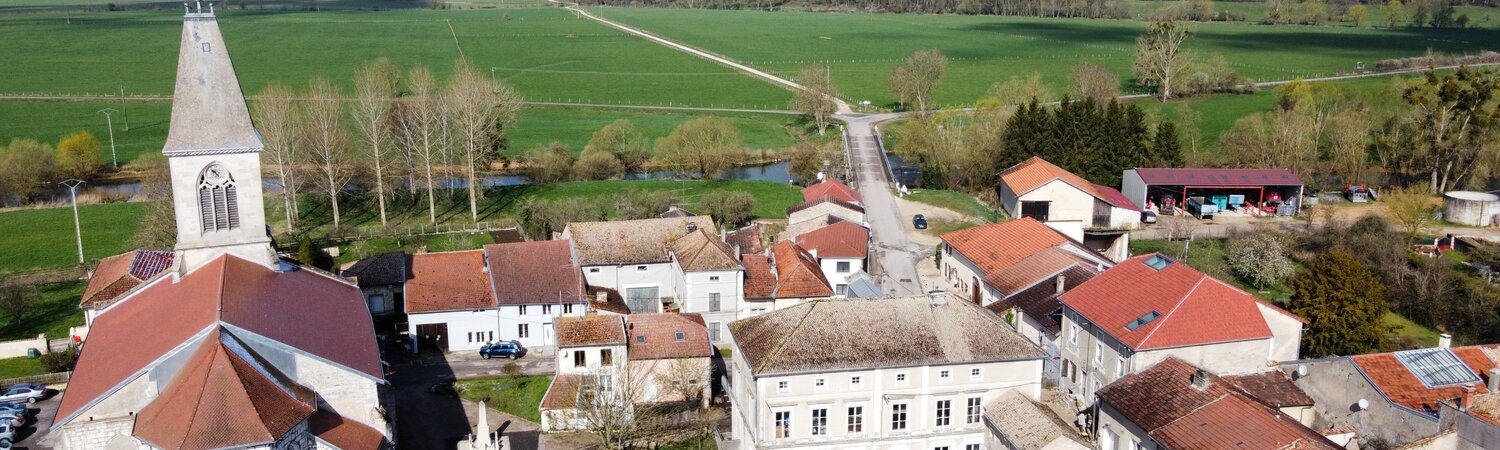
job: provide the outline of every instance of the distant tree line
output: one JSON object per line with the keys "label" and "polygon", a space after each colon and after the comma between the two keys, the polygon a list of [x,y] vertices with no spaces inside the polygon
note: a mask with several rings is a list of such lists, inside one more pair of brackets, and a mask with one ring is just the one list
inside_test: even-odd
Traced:
{"label": "distant tree line", "polygon": [[746,9],[769,10],[796,8],[805,9],[850,10],[893,13],[970,14],[1053,17],[1130,18],[1129,12],[1117,0],[843,0],[586,0],[579,3],[625,6],[672,7],[719,9]]}
{"label": "distant tree line", "polygon": [[101,142],[89,132],[80,131],[65,136],[54,146],[33,139],[17,138],[10,141],[8,145],[0,146],[0,203],[10,200],[25,203],[37,201],[56,187],[58,182],[71,178],[86,180],[102,168],[100,157],[102,149]]}

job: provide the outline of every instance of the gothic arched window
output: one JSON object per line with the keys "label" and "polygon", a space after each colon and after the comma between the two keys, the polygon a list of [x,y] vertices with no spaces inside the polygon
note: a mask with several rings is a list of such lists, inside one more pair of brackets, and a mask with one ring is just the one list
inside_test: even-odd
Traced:
{"label": "gothic arched window", "polygon": [[232,230],[239,227],[239,222],[235,182],[226,168],[216,162],[209,165],[200,173],[198,189],[201,225],[204,232]]}

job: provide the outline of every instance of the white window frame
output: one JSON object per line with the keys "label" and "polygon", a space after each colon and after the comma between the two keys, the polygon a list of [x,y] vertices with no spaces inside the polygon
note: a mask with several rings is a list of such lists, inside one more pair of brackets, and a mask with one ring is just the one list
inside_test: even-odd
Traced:
{"label": "white window frame", "polygon": [[[844,403],[846,413],[845,428],[847,434],[860,434],[866,432],[865,421],[865,403]],[[852,430],[856,425],[860,428],[857,430]],[[858,412],[850,410],[858,408]]]}
{"label": "white window frame", "polygon": [[[773,418],[772,425],[773,437],[777,439],[783,439],[792,437],[793,431],[793,417],[792,410],[788,409],[773,410]],[[786,418],[779,417],[784,414]],[[780,425],[785,422],[785,427]]]}
{"label": "white window frame", "polygon": [[970,368],[970,380],[979,380],[983,378],[983,369],[978,367]]}
{"label": "white window frame", "polygon": [[978,423],[981,421],[983,414],[983,397],[969,397],[966,400],[965,408],[966,417],[965,424],[973,424]]}
{"label": "white window frame", "polygon": [[[814,436],[825,436],[829,434],[828,425],[829,407],[823,406],[810,408],[810,434]],[[821,422],[821,426],[819,421],[820,417],[816,413],[822,411]]]}
{"label": "white window frame", "polygon": [[850,382],[851,388],[858,388],[862,386],[862,376],[856,375],[850,377]]}
{"label": "white window frame", "polygon": [[939,378],[938,376],[940,382],[951,382],[953,377],[952,376],[952,371],[949,369],[940,369],[939,372]]}
{"label": "white window frame", "polygon": [[[892,402],[889,417],[888,427],[892,431],[905,431],[910,429],[912,412],[911,413],[910,403],[905,401],[899,402]],[[899,406],[901,417],[899,429],[896,425],[896,415]]]}
{"label": "white window frame", "polygon": [[909,381],[909,376],[907,372],[897,372],[895,375],[895,382],[896,386],[904,386],[908,385]]}
{"label": "white window frame", "polygon": [[814,379],[814,391],[819,392],[826,391],[828,378],[824,377],[819,377]]}
{"label": "white window frame", "polygon": [[952,426],[952,399],[939,399],[934,402],[934,427],[947,427]]}
{"label": "white window frame", "polygon": [[790,390],[789,381],[785,380],[777,381],[777,389],[778,393],[788,393]]}

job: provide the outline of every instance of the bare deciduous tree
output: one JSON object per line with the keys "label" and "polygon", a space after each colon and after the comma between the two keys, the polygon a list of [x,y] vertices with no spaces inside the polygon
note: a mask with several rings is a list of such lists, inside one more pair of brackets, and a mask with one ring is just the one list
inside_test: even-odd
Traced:
{"label": "bare deciduous tree", "polygon": [[303,140],[309,162],[314,165],[320,187],[324,189],[329,199],[335,228],[339,227],[341,222],[339,202],[340,193],[353,176],[353,162],[348,145],[348,134],[342,123],[341,95],[338,89],[322,78],[316,78],[311,81],[302,104],[303,118],[306,127]]}
{"label": "bare deciduous tree", "polygon": [[1168,21],[1152,23],[1145,33],[1137,39],[1136,56],[1133,67],[1133,72],[1141,84],[1157,86],[1159,98],[1164,101],[1171,98],[1174,78],[1191,64],[1185,64],[1182,46],[1193,33],[1190,29],[1175,22]]}
{"label": "bare deciduous tree", "polygon": [[1051,88],[1042,81],[1040,73],[1033,72],[1026,77],[1013,76],[1005,82],[992,85],[987,94],[987,100],[995,102],[999,105],[1020,105],[1030,102],[1034,99],[1041,103],[1051,102],[1054,98]]}
{"label": "bare deciduous tree", "polygon": [[1373,120],[1369,112],[1361,109],[1349,109],[1334,113],[1326,129],[1329,146],[1330,162],[1342,181],[1346,183],[1364,183],[1363,173],[1369,163],[1369,150],[1371,131]]}
{"label": "bare deciduous tree", "polygon": [[1068,77],[1068,92],[1071,97],[1078,99],[1086,99],[1094,101],[1097,105],[1104,105],[1120,95],[1120,80],[1115,73],[1094,62],[1085,62],[1074,65],[1070,70]]}
{"label": "bare deciduous tree", "polygon": [[422,185],[425,189],[429,211],[430,224],[436,222],[434,166],[440,164],[441,155],[438,146],[442,144],[440,133],[444,121],[443,108],[438,99],[438,89],[435,79],[427,68],[419,65],[411,69],[407,78],[408,95],[402,99],[396,116],[396,131],[399,142],[406,148],[406,152],[413,156],[413,171],[421,171],[424,179]]}
{"label": "bare deciduous tree", "polygon": [[25,315],[37,302],[37,294],[34,288],[22,285],[18,283],[0,280],[0,312],[4,313],[9,320],[8,325],[13,328],[19,328]]}
{"label": "bare deciduous tree", "polygon": [[1240,277],[1251,282],[1258,289],[1263,290],[1269,285],[1289,278],[1295,272],[1295,267],[1287,256],[1288,242],[1284,235],[1271,231],[1261,231],[1235,237],[1230,240],[1227,253],[1227,262],[1231,270]]}
{"label": "bare deciduous tree", "polygon": [[264,146],[262,156],[264,165],[273,167],[281,185],[280,189],[287,226],[286,230],[289,234],[296,225],[297,212],[296,197],[297,193],[296,170],[301,158],[299,147],[299,115],[293,90],[282,85],[272,84],[262,90],[254,103],[254,121],[261,134]]}
{"label": "bare deciduous tree", "polygon": [[390,148],[385,144],[391,139],[390,116],[400,74],[399,68],[387,58],[381,58],[365,64],[355,73],[356,100],[354,110],[354,118],[363,138],[366,150],[372,159],[379,216],[383,228],[387,223],[384,155]]}
{"label": "bare deciduous tree", "polygon": [[618,119],[594,133],[584,149],[585,154],[594,151],[606,151],[613,154],[619,161],[624,172],[633,172],[641,169],[650,158],[650,144],[646,137],[636,130],[628,119]]}
{"label": "bare deciduous tree", "polygon": [[804,88],[795,90],[792,104],[794,109],[804,112],[814,123],[817,127],[820,135],[824,134],[838,108],[837,99],[840,93],[832,83],[830,69],[826,66],[822,67],[810,66],[800,70],[793,80]]}
{"label": "bare deciduous tree", "polygon": [[896,94],[899,102],[909,110],[914,106],[916,111],[926,112],[932,104],[934,88],[945,72],[948,62],[945,56],[937,49],[918,50],[907,58],[904,63],[896,68],[889,81],[892,92]]}
{"label": "bare deciduous tree", "polygon": [[1435,215],[1440,210],[1435,198],[1419,189],[1411,187],[1386,191],[1380,198],[1386,204],[1392,218],[1409,238],[1413,238],[1429,228],[1435,221]]}
{"label": "bare deciduous tree", "polygon": [[483,76],[467,63],[459,62],[444,99],[449,108],[453,135],[464,164],[471,218],[476,223],[478,218],[479,174],[480,167],[493,159],[496,148],[508,126],[514,121],[522,101],[521,96],[506,83],[494,82]]}
{"label": "bare deciduous tree", "polygon": [[171,181],[167,158],[161,153],[151,152],[143,154],[132,164],[143,172],[141,183],[141,193],[146,203],[146,208],[135,234],[132,238],[132,243],[136,248],[157,249],[172,249],[176,242],[176,217],[172,200]]}

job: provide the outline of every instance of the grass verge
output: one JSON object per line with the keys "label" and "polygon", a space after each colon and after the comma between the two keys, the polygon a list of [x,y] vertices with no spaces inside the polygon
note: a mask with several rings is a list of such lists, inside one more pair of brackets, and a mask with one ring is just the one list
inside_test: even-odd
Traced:
{"label": "grass verge", "polygon": [[1396,338],[1398,345],[1403,341],[1410,340],[1421,344],[1425,347],[1432,347],[1437,345],[1439,338],[1439,332],[1416,323],[1393,311],[1388,311],[1382,319],[1382,323],[1393,328],[1392,335]]}
{"label": "grass verge", "polygon": [[0,379],[8,379],[42,375],[48,373],[46,369],[40,362],[40,358],[17,357],[13,358],[0,359]]}
{"label": "grass verge", "polygon": [[[13,210],[0,213],[0,267],[0,273],[71,266],[78,263],[72,209],[67,207]],[[141,203],[115,203],[111,204],[80,205],[78,209],[85,260],[95,260],[127,251],[145,206]]]}
{"label": "grass verge", "polygon": [[552,376],[501,376],[497,377],[462,380],[455,382],[455,388],[466,401],[484,402],[489,407],[538,423],[540,419],[539,405],[551,382]]}
{"label": "grass verge", "polygon": [[998,221],[995,209],[966,193],[956,191],[935,189],[922,189],[913,191],[910,195],[904,197],[905,199],[955,211],[963,214],[967,214],[991,222]]}

